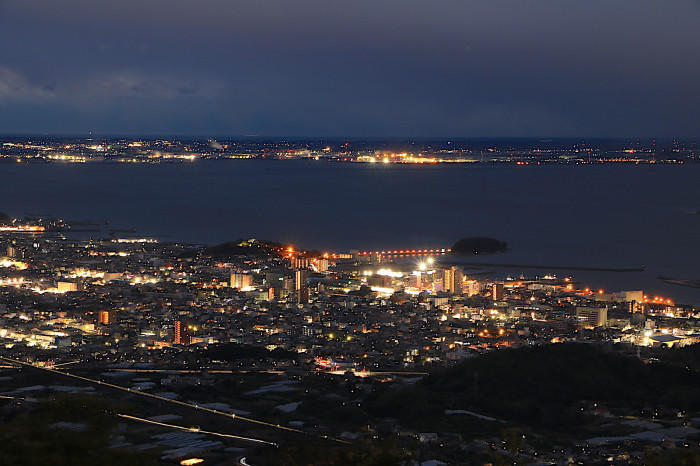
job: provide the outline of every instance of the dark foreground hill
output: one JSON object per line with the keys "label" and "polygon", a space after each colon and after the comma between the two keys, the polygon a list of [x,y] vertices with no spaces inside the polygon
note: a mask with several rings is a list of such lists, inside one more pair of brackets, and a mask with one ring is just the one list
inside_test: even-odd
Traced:
{"label": "dark foreground hill", "polygon": [[544,346],[496,351],[464,362],[451,368],[436,371],[414,386],[381,392],[371,402],[371,409],[374,413],[397,418],[410,424],[419,424],[420,419],[443,414],[445,409],[463,409],[476,411],[496,418],[555,428],[579,423],[584,411],[595,403],[623,414],[639,414],[641,410],[700,410],[700,374],[686,368],[662,363],[647,364],[635,358],[588,344],[557,344]]}

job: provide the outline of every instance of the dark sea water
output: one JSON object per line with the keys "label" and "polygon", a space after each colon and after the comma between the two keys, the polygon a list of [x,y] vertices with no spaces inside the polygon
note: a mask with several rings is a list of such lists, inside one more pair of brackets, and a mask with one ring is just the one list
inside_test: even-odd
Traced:
{"label": "dark sea water", "polygon": [[[167,240],[214,244],[247,236],[282,241],[305,247],[330,250],[448,247],[461,236],[488,236],[507,241],[512,251],[479,259],[487,262],[564,265],[617,268],[647,266],[643,273],[572,273],[591,286],[612,290],[637,289],[691,303],[700,303],[700,290],[665,284],[657,279],[658,275],[700,280],[700,185],[700,165],[500,166],[478,165],[409,166],[376,164],[343,164],[318,161],[217,160],[177,164],[139,165],[109,163],[67,164],[0,164],[0,209],[13,215],[44,214],[71,220],[110,221],[113,228],[136,228],[139,233]],[[547,270],[511,270],[515,273],[544,274]]]}

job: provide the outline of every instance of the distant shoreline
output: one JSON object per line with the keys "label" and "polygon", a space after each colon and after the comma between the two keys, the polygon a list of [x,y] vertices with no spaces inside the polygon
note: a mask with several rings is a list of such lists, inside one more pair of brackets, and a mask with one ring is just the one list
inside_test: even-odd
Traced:
{"label": "distant shoreline", "polygon": [[327,162],[339,164],[352,164],[386,166],[418,166],[423,167],[456,165],[457,166],[593,166],[609,165],[607,166],[618,166],[641,165],[647,166],[658,165],[688,165],[699,164],[700,161],[690,160],[622,159],[595,159],[591,160],[575,159],[563,160],[541,159],[489,159],[485,160],[469,159],[445,159],[423,162],[393,161],[389,162],[358,160],[354,158],[341,159],[330,157],[295,157],[257,156],[253,155],[229,156],[197,156],[193,158],[177,157],[165,159],[134,158],[129,156],[104,158],[98,157],[76,157],[76,159],[49,159],[42,157],[19,157],[0,154],[0,163],[15,165],[19,164],[40,165],[104,164],[170,165],[174,164],[187,165],[203,161],[233,161],[252,160],[274,162],[304,161],[317,162]]}

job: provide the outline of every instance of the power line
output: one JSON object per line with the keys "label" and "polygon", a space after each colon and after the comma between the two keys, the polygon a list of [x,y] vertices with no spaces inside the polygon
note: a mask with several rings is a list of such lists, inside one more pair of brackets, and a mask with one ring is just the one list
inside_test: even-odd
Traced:
{"label": "power line", "polygon": [[[161,401],[202,411],[212,414],[223,416],[231,419],[235,419],[279,430],[308,435],[315,435],[301,430],[276,424],[261,420],[255,419],[202,406],[168,398],[158,395],[106,382],[96,379],[81,376],[64,371],[60,371],[55,369],[37,366],[23,361],[10,358],[0,355],[0,359],[18,364],[54,374],[58,374],[91,383],[111,388],[133,394],[151,398]],[[332,440],[339,443],[350,444],[348,442],[330,437],[327,435],[318,435],[322,438]]]}
{"label": "power line", "polygon": [[120,413],[116,413],[117,416],[126,419],[160,426],[185,431],[234,439],[270,445],[277,447],[280,446],[276,443],[254,438],[239,436],[231,434],[202,430],[198,428],[187,428],[189,427],[175,425],[138,417]]}

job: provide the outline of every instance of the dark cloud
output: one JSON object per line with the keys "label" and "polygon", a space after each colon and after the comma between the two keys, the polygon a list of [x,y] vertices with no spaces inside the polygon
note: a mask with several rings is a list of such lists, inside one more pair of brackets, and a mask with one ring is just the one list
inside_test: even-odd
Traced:
{"label": "dark cloud", "polygon": [[0,125],[8,132],[49,132],[75,130],[97,123],[107,132],[294,135],[367,136],[697,136],[700,120],[697,109],[700,104],[700,5],[697,1],[679,0],[670,4],[653,0],[531,0],[384,0],[380,1],[286,0],[166,0],[97,2],[89,0],[6,0],[0,7]]}

